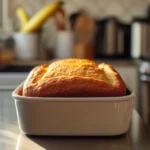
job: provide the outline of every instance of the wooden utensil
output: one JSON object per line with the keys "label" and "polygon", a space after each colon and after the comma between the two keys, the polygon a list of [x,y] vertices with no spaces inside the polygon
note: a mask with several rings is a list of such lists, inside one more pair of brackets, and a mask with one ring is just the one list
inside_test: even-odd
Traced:
{"label": "wooden utensil", "polygon": [[57,31],[66,30],[66,13],[64,9],[62,8],[60,8],[56,14],[53,15],[55,16],[51,17],[54,19],[56,26]]}

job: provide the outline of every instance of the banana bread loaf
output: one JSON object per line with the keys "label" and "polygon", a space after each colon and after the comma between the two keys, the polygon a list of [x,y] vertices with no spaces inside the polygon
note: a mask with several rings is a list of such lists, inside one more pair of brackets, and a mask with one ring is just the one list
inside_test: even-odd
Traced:
{"label": "banana bread loaf", "polygon": [[39,66],[35,67],[29,74],[25,82],[24,82],[22,94],[23,96],[34,97],[103,97],[122,96],[126,95],[126,86],[124,82],[119,74],[111,65],[103,63],[98,65],[94,62],[86,59],[66,59],[62,60],[59,60],[54,62],[50,64],[46,64]]}

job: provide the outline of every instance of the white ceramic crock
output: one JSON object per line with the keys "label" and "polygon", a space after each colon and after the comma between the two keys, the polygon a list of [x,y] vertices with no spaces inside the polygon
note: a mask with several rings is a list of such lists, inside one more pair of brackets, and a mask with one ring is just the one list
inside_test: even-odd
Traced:
{"label": "white ceramic crock", "polygon": [[127,132],[128,130],[132,112],[134,99],[135,99],[135,93],[130,90],[130,92],[128,95],[119,97],[81,97],[77,98],[69,97],[71,98],[53,97],[46,98],[42,97],[25,97],[17,95],[18,89],[22,87],[20,85],[12,94],[15,101],[16,108],[19,125],[21,132],[32,135],[69,135],[73,136],[78,135],[86,136],[84,135],[93,136],[110,136],[123,134]]}

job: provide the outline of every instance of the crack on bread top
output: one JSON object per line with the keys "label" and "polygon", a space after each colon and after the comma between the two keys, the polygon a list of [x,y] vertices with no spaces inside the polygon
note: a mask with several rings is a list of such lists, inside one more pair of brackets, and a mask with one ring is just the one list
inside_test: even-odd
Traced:
{"label": "crack on bread top", "polygon": [[99,69],[98,65],[95,63],[91,61],[87,60],[74,60],[70,59],[72,60],[60,61],[62,60],[53,63],[48,66],[47,65],[42,68],[40,73],[35,81],[36,82],[42,80],[46,78],[54,78],[69,77],[76,77],[87,78],[91,78],[97,80],[107,81],[106,75],[103,69]]}

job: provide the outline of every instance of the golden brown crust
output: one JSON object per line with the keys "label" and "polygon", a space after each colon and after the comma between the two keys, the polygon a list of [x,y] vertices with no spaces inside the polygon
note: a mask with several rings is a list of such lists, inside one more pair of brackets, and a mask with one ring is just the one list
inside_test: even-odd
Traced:
{"label": "golden brown crust", "polygon": [[103,63],[99,65],[98,65],[92,61],[84,59],[64,59],[66,60],[62,60],[56,61],[51,64],[47,64],[35,67],[30,73],[25,82],[23,88],[23,96],[40,97],[83,97],[87,96],[98,97],[118,96],[122,96],[126,94],[126,88],[125,84],[117,71],[110,65]]}

